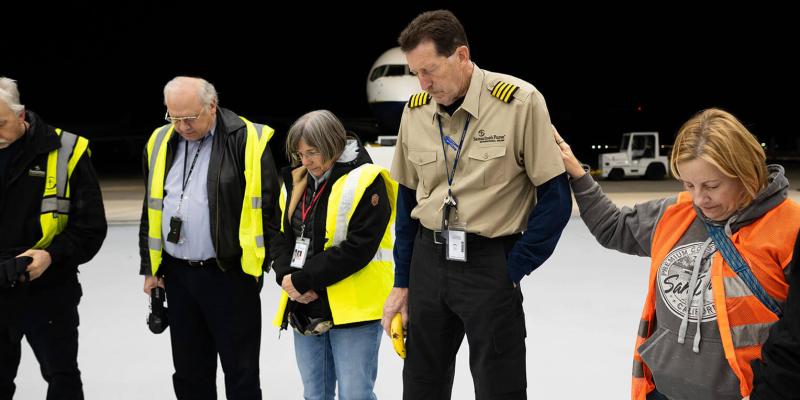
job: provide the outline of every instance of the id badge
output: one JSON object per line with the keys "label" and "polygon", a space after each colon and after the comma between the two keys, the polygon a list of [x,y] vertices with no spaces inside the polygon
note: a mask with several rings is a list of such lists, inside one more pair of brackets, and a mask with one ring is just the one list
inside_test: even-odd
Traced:
{"label": "id badge", "polygon": [[180,217],[174,216],[170,218],[169,226],[170,228],[166,240],[171,243],[178,244],[180,243],[181,235],[182,221]]}
{"label": "id badge", "polygon": [[292,257],[290,265],[292,267],[299,268],[303,268],[308,252],[310,241],[308,238],[297,238]]}
{"label": "id badge", "polygon": [[467,261],[466,230],[466,226],[461,224],[451,224],[446,233],[447,240],[446,249],[446,260],[465,262]]}

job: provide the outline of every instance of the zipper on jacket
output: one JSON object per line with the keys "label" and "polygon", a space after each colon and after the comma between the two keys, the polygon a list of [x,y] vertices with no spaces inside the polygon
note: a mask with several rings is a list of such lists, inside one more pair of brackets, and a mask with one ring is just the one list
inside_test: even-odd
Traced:
{"label": "zipper on jacket", "polygon": [[[219,257],[220,252],[219,249],[220,244],[219,237],[220,226],[219,213],[220,215],[219,208],[220,198],[219,185],[221,173],[225,152],[227,149],[227,137],[223,147],[221,154],[221,158],[219,162],[220,168],[219,172],[217,174],[214,191],[216,195],[215,210],[215,214],[216,228],[214,244],[215,254]],[[217,262],[217,267],[224,272],[224,270],[221,263]]]}

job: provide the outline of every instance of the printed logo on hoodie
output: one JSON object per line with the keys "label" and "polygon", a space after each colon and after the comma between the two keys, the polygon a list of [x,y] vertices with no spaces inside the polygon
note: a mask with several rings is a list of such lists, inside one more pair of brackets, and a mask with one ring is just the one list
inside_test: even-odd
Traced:
{"label": "printed logo on hoodie", "polygon": [[[710,260],[716,249],[714,243],[710,243],[705,252],[697,274],[696,282],[690,296],[689,291],[690,282],[697,257],[703,246],[703,242],[699,242],[681,246],[672,250],[659,268],[657,280],[658,289],[668,309],[679,318],[683,318],[688,308],[689,312],[689,321],[696,321],[702,305],[702,322],[716,320],[716,310],[711,289],[710,274]],[[687,299],[691,297],[690,303],[687,308]]]}

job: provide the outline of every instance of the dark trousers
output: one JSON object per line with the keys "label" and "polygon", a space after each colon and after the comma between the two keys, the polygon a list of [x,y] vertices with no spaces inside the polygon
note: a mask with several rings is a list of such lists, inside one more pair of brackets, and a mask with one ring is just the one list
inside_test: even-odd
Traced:
{"label": "dark trousers", "polygon": [[228,399],[262,399],[259,378],[259,360],[261,329],[260,286],[253,276],[247,275],[239,268],[224,272],[215,265],[195,267],[166,255],[164,260],[169,325],[174,366],[173,385],[178,399],[217,399],[216,380],[217,356],[219,355],[225,377],[226,394]]}
{"label": "dark trousers", "polygon": [[[31,291],[26,287],[9,288],[1,294],[5,306],[22,307],[10,318],[3,318],[0,324],[0,400],[12,399],[16,388],[14,383],[17,373],[21,355],[21,342],[23,335],[30,345],[39,364],[41,373],[48,385],[47,400],[62,399],[83,399],[82,384],[77,362],[79,317],[78,312],[78,304],[82,293],[76,275],[62,285],[49,288],[35,288]],[[12,297],[20,301],[11,301]]]}
{"label": "dark trousers", "polygon": [[646,395],[646,400],[669,400],[667,397],[662,394],[656,389]]}
{"label": "dark trousers", "polygon": [[506,268],[507,254],[519,236],[489,239],[470,234],[467,243],[467,262],[445,261],[444,245],[434,243],[433,232],[422,227],[415,240],[410,272],[409,293],[409,319],[406,357],[403,372],[404,400],[450,399],[455,369],[455,358],[465,334],[469,345],[470,365],[477,400],[496,399],[526,399],[525,326],[521,290],[513,287]]}

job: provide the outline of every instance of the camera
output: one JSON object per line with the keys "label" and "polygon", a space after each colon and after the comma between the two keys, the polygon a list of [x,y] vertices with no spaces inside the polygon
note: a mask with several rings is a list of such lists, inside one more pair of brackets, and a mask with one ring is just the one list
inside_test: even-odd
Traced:
{"label": "camera", "polygon": [[150,301],[150,313],[147,319],[148,326],[151,332],[155,334],[160,334],[167,328],[169,324],[168,322],[167,309],[164,305],[166,298],[166,294],[165,289],[159,286],[157,286],[151,290]]}
{"label": "camera", "polygon": [[0,263],[0,288],[4,289],[14,287],[18,284],[28,282],[30,278],[27,268],[34,260],[28,256],[21,256],[19,257],[11,258]]}

